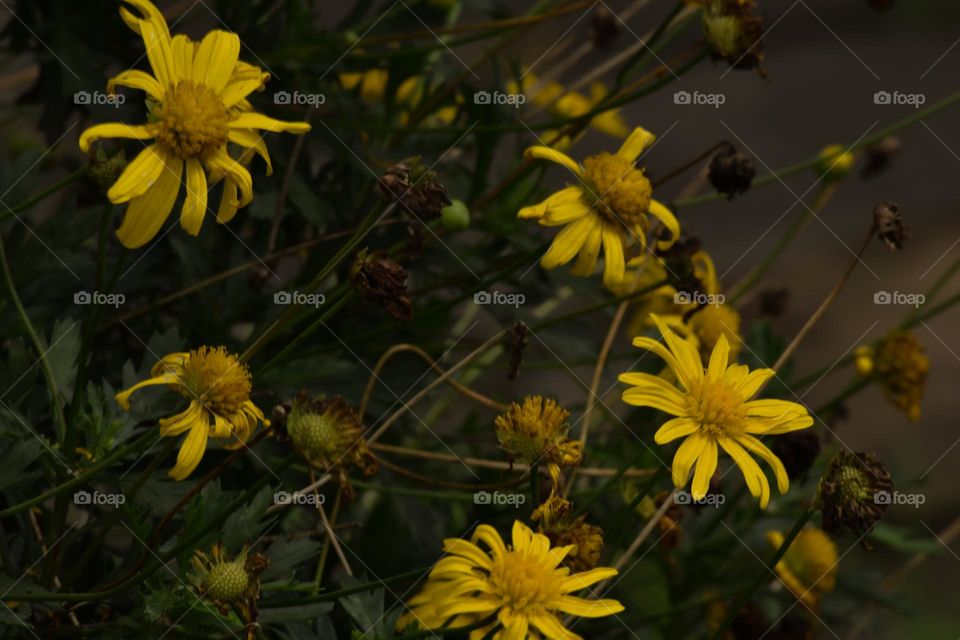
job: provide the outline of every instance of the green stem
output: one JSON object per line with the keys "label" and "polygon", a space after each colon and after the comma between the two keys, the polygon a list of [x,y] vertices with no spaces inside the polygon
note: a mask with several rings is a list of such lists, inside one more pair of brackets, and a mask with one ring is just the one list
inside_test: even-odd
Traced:
{"label": "green stem", "polygon": [[281,608],[336,600],[357,593],[374,590],[390,584],[414,578],[419,579],[431,571],[432,565],[393,576],[362,584],[324,593],[296,598],[291,598],[259,602],[259,608],[263,609],[272,608]]}
{"label": "green stem", "polygon": [[540,492],[539,469],[539,464],[535,463],[529,468],[530,478],[530,487],[532,502],[534,509],[540,505]]}
{"label": "green stem", "polygon": [[797,520],[794,525],[772,557],[765,565],[763,570],[753,579],[728,611],[726,616],[711,638],[711,640],[722,640],[725,636],[728,629],[738,614],[759,586],[773,573],[777,564],[783,557],[797,536],[815,512],[807,509]]}
{"label": "green stem", "polygon": [[547,327],[573,319],[627,301],[639,298],[663,286],[669,284],[669,279],[665,279],[633,292],[610,298],[601,302],[574,311],[566,314],[545,320],[532,327],[531,331],[539,331]]}

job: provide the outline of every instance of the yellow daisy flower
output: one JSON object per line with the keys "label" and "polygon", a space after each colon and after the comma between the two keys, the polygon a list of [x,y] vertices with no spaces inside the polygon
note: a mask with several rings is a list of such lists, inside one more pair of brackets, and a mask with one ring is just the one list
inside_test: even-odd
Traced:
{"label": "yellow daisy flower", "polygon": [[753,453],[763,459],[774,471],[779,491],[784,494],[789,488],[788,475],[781,461],[755,436],[780,434],[809,427],[814,423],[806,408],[798,403],[773,399],[750,400],[776,372],[771,369],[750,370],[746,365],[729,364],[730,346],[725,336],[721,335],[705,368],[696,347],[676,334],[656,315],[653,319],[667,345],[648,337],[636,337],[632,344],[660,356],[676,379],[680,388],[659,377],[644,373],[626,373],[619,376],[620,381],[634,387],[623,392],[623,399],[627,404],[656,408],[675,417],[660,426],[653,439],[661,445],[680,438],[685,438],[673,458],[672,473],[675,486],[680,489],[686,485],[694,468],[691,495],[698,501],[705,496],[718,463],[718,446],[728,453],[741,470],[751,494],[759,499],[761,508],[766,508],[770,495],[769,483],[762,470],[749,454]]}
{"label": "yellow daisy flower", "polygon": [[191,235],[197,236],[206,213],[209,185],[223,180],[224,188],[216,220],[224,224],[253,199],[252,177],[244,165],[228,154],[228,142],[260,155],[267,164],[268,175],[272,169],[266,146],[258,130],[302,134],[310,130],[308,123],[279,121],[255,112],[245,97],[264,86],[270,74],[238,60],[240,45],[238,35],[219,30],[211,31],[197,44],[184,35],[171,36],[162,14],[149,0],[122,0],[138,10],[140,17],[122,6],[120,15],[130,28],[142,36],[153,75],[137,70],[124,71],[109,81],[108,91],[113,92],[118,84],[147,92],[149,112],[147,124],[104,123],[85,129],[78,143],[84,152],[97,140],[110,137],[152,141],[127,167],[107,193],[114,204],[130,203],[117,234],[124,247],[137,248],[152,240],[167,219],[183,184],[187,193],[181,212],[180,225]]}
{"label": "yellow daisy flower", "polygon": [[522,403],[511,403],[506,412],[495,418],[496,435],[501,446],[513,460],[526,464],[546,464],[555,484],[559,480],[560,466],[576,466],[582,459],[582,442],[568,438],[569,426],[567,420],[570,413],[551,399],[545,399],[540,396],[527,396]]}
{"label": "yellow daisy flower", "polygon": [[270,424],[260,409],[249,399],[252,386],[251,376],[246,366],[222,347],[212,348],[204,346],[192,351],[169,354],[160,360],[151,370],[152,376],[115,395],[117,403],[127,411],[130,407],[129,397],[135,390],[152,385],[166,385],[189,400],[189,407],[180,413],[160,420],[160,435],[165,436],[176,436],[187,433],[181,445],[176,464],[168,474],[176,480],[183,480],[193,472],[201,460],[210,437],[221,439],[226,449],[237,449],[246,442],[259,422]]}
{"label": "yellow daisy flower", "polygon": [[[491,636],[495,640],[508,640],[543,637],[552,640],[580,640],[580,636],[565,628],[561,620],[562,614],[593,618],[617,614],[625,609],[619,602],[611,599],[589,600],[571,594],[617,574],[614,568],[598,568],[574,574],[560,564],[575,546],[552,547],[547,536],[536,533],[519,521],[514,521],[511,546],[507,546],[494,528],[488,525],[479,525],[469,540],[453,538],[444,540],[444,551],[448,554],[435,565],[424,588],[408,602],[409,610],[397,621],[400,630],[415,622],[427,629],[439,629],[448,624],[452,627],[466,626],[495,615],[497,619],[486,627],[470,632],[471,640],[486,638],[496,625],[502,627]],[[477,542],[482,542],[489,550],[482,549]]]}
{"label": "yellow daisy flower", "polygon": [[[810,608],[816,608],[823,594],[833,591],[835,585],[838,560],[837,546],[830,537],[820,529],[808,526],[799,533],[783,557],[776,565],[775,570],[780,579],[795,596]],[[780,531],[771,531],[766,534],[767,540],[774,549],[780,548],[786,538]]]}
{"label": "yellow daisy flower", "polygon": [[602,244],[605,260],[603,282],[609,287],[622,280],[625,272],[625,247],[635,242],[639,244],[640,254],[645,254],[650,215],[656,218],[670,231],[671,237],[658,243],[660,249],[670,248],[679,236],[680,224],[667,207],[652,199],[652,186],[642,170],[635,167],[636,158],[655,140],[654,135],[637,127],[615,154],[605,152],[586,158],[582,166],[560,151],[544,146],[531,147],[525,152],[526,157],[548,160],[564,166],[576,177],[578,184],[561,190],[539,204],[521,209],[518,218],[535,220],[544,226],[564,226],[540,261],[544,269],[552,269],[578,258],[570,273],[580,277],[593,274]]}

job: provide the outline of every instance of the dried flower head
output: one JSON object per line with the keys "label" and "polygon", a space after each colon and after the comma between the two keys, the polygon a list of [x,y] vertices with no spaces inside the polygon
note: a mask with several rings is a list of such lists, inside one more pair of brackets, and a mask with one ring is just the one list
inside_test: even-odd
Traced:
{"label": "dried flower head", "polygon": [[906,414],[911,421],[918,421],[921,411],[921,404],[930,367],[930,362],[918,338],[912,333],[896,329],[873,346],[860,346],[855,351],[855,365],[861,375],[872,378],[881,384],[889,401]]}
{"label": "dried flower head", "polygon": [[428,222],[441,216],[443,208],[451,204],[445,188],[437,179],[436,174],[423,164],[419,157],[412,157],[391,166],[380,179],[380,191],[385,200],[396,204],[422,222]]}
{"label": "dried flower head", "polygon": [[876,204],[873,214],[878,237],[892,250],[902,249],[905,240],[909,238],[909,228],[903,224],[898,204],[887,201]]}
{"label": "dried flower head", "polygon": [[506,337],[507,349],[510,356],[510,368],[508,374],[508,380],[514,380],[518,378],[523,359],[523,354],[527,344],[528,330],[527,325],[522,322],[517,322]]}
{"label": "dried flower head", "polygon": [[398,263],[388,257],[386,253],[378,251],[370,252],[364,248],[356,257],[350,271],[352,283],[366,299],[382,304],[395,319],[406,321],[412,318],[412,304],[408,296],[406,287],[407,275],[406,269]]}
{"label": "dried flower head", "polygon": [[554,547],[574,546],[561,563],[573,572],[586,571],[595,568],[599,563],[603,545],[603,533],[601,528],[586,522],[586,515],[574,516],[571,502],[554,493],[532,513],[532,520],[538,523],[538,532],[546,536]]}
{"label": "dried flower head", "polygon": [[851,453],[842,451],[832,460],[820,481],[817,496],[817,503],[822,512],[822,528],[829,533],[836,534],[848,528],[859,535],[866,534],[881,518],[890,501],[884,498],[892,493],[893,485],[889,472],[875,456],[865,452]]}
{"label": "dried flower head", "polygon": [[212,546],[210,556],[200,550],[195,550],[191,561],[195,571],[190,577],[200,596],[212,601],[222,613],[226,613],[233,605],[246,616],[254,609],[254,604],[260,593],[260,575],[269,565],[268,559],[260,553],[248,554],[246,547],[231,561],[222,544],[218,543]]}
{"label": "dried flower head", "polygon": [[527,464],[547,464],[555,481],[558,476],[560,466],[575,466],[582,460],[582,443],[567,437],[569,412],[561,407],[553,399],[545,399],[540,396],[528,396],[520,403],[512,403],[506,411],[495,419],[496,435],[501,446],[508,454],[510,459]]}
{"label": "dried flower head", "polygon": [[900,153],[902,149],[902,144],[899,137],[891,135],[870,146],[866,150],[866,161],[861,172],[861,178],[870,178],[886,170],[893,161]]}
{"label": "dried flower head", "polygon": [[286,430],[294,447],[312,467],[328,472],[334,472],[339,478],[341,487],[348,496],[352,493],[347,476],[348,468],[355,467],[367,476],[374,474],[378,466],[375,458],[368,448],[364,438],[360,418],[356,410],[340,396],[334,396],[328,399],[309,397],[304,391],[292,401],[285,423]]}
{"label": "dried flower head", "polygon": [[610,45],[614,39],[618,36],[621,30],[620,20],[609,8],[602,4],[594,8],[591,19],[590,37],[595,47],[602,49]]}
{"label": "dried flower head", "polygon": [[763,27],[763,18],[755,13],[756,7],[755,0],[695,0],[694,4],[699,4],[703,6],[702,20],[705,38],[710,45],[714,57],[725,60],[735,69],[758,69],[761,75],[765,75],[762,66],[764,54]]}
{"label": "dried flower head", "polygon": [[728,195],[728,200],[733,200],[736,195],[744,193],[749,189],[756,174],[756,168],[754,160],[736,151],[734,146],[730,145],[715,154],[710,163],[708,174],[708,179],[717,192]]}

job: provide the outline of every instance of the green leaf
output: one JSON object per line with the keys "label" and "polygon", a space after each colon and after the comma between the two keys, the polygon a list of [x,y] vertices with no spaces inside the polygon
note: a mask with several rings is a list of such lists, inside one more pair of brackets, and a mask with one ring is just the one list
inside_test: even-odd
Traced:
{"label": "green leaf", "polygon": [[269,485],[261,489],[246,507],[232,513],[225,522],[223,528],[223,540],[228,550],[234,553],[238,553],[245,543],[258,537],[270,522],[264,519],[268,507],[273,503],[274,489]]}
{"label": "green leaf", "polygon": [[289,577],[298,565],[312,558],[316,558],[321,546],[321,542],[305,538],[290,540],[281,540],[271,545],[266,552],[271,564],[262,575],[262,581],[280,580]]}
{"label": "green leaf", "polygon": [[323,602],[283,607],[262,609],[259,613],[258,618],[258,622],[262,624],[295,622],[298,621],[314,619],[328,614],[333,608],[333,603]]}
{"label": "green leaf", "polygon": [[45,356],[50,367],[62,402],[71,402],[73,394],[73,388],[77,370],[77,358],[81,347],[80,324],[78,320],[62,319],[55,323],[48,348]]}
{"label": "green leaf", "polygon": [[933,555],[942,553],[943,547],[936,539],[924,534],[919,537],[915,536],[913,532],[904,527],[880,521],[869,534],[870,539],[900,552],[908,554],[921,553]]}

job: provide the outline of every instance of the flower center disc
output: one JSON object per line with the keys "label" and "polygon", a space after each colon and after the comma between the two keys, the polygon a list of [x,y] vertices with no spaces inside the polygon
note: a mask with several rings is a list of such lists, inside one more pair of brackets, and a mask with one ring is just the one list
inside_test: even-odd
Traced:
{"label": "flower center disc", "polygon": [[688,408],[691,417],[698,421],[706,431],[715,436],[726,436],[735,435],[742,431],[742,426],[745,420],[745,414],[742,406],[744,400],[725,383],[704,381],[699,394],[693,394],[688,401]]}
{"label": "flower center disc", "polygon": [[585,179],[592,193],[586,193],[587,204],[606,218],[611,223],[633,227],[645,222],[652,195],[652,186],[642,170],[636,168],[633,162],[625,158],[605,152],[584,159]]}
{"label": "flower center disc", "polygon": [[511,551],[505,554],[501,560],[494,565],[490,578],[495,587],[495,592],[502,600],[504,606],[508,606],[518,612],[526,611],[533,613],[560,595],[559,586],[553,576],[553,570],[523,553]]}
{"label": "flower center disc", "polygon": [[154,113],[157,120],[155,137],[160,144],[176,156],[182,159],[203,158],[226,145],[228,138],[228,111],[219,95],[204,85],[188,81],[183,81],[168,90],[163,102]]}
{"label": "flower center disc", "polygon": [[217,415],[228,416],[238,413],[248,399],[252,387],[250,375],[245,366],[222,348],[214,349],[204,347],[190,353],[189,360],[183,365],[182,382],[189,389],[190,394],[183,394],[192,399],[198,399],[210,410]]}

